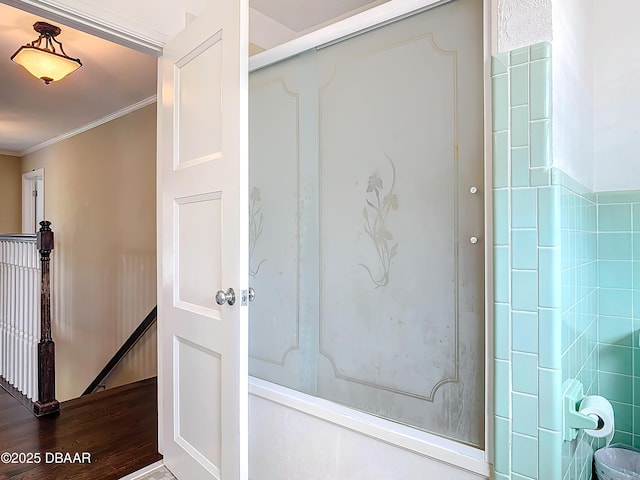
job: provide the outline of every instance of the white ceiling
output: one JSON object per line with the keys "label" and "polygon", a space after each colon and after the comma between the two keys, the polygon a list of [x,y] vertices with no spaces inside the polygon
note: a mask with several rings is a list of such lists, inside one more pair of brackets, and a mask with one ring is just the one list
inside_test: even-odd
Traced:
{"label": "white ceiling", "polygon": [[[105,119],[132,106],[147,103],[156,93],[156,58],[110,42],[37,15],[0,3],[0,154],[23,155],[68,134]],[[251,6],[283,29],[292,31],[296,34],[305,33],[319,26],[386,1],[381,0],[251,0]],[[37,21],[48,21],[63,28],[59,37],[68,56],[81,59],[83,66],[65,79],[46,85],[9,59],[19,47],[36,39],[38,35],[31,26]]]}
{"label": "white ceiling", "polygon": [[156,94],[156,58],[64,26],[56,22],[63,30],[57,38],[61,42],[67,55],[82,60],[83,66],[65,79],[48,85],[32,76],[22,67],[9,60],[19,47],[34,40],[38,37],[32,26],[36,21],[48,20],[0,3],[0,152],[17,154],[100,119]]}

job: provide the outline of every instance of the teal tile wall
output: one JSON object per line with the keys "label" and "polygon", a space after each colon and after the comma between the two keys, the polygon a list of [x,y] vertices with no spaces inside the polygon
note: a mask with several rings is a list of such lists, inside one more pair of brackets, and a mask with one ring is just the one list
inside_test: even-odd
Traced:
{"label": "teal tile wall", "polygon": [[558,479],[562,475],[561,356],[561,300],[559,295],[561,280],[560,187],[551,183],[551,44],[543,43],[496,56],[492,59],[494,230],[494,356],[495,436],[494,463],[496,479]]}
{"label": "teal tile wall", "polygon": [[[560,233],[560,264],[561,286],[559,298],[561,310],[561,342],[562,382],[571,379],[577,379],[583,384],[585,394],[598,394],[598,368],[597,309],[598,294],[597,273],[597,196],[558,169],[552,169],[552,183],[559,189]],[[562,443],[563,480],[590,479],[593,451],[598,446],[596,440],[587,436],[581,431],[575,441]]]}
{"label": "teal tile wall", "polygon": [[603,445],[604,441],[592,439],[581,432],[573,442],[564,442],[562,438],[562,386],[565,380],[575,378],[583,384],[586,394],[601,394],[612,402],[616,418],[615,442],[622,442],[640,448],[640,191],[593,193],[552,165],[551,48],[545,43],[497,55],[492,59],[494,266],[494,365],[495,431],[494,466],[496,479],[541,479],[590,480],[593,451]]}
{"label": "teal tile wall", "polygon": [[613,405],[616,423],[616,432],[613,441],[640,447],[640,258],[640,191],[606,192],[597,194],[598,282],[598,292],[599,394],[609,399]]}

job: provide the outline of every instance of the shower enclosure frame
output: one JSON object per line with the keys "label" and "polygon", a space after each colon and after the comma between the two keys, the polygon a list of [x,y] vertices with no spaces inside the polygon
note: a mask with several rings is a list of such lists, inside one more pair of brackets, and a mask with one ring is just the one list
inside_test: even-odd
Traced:
{"label": "shower enclosure frame", "polygon": [[[485,313],[485,449],[483,450],[349,408],[254,377],[249,376],[249,394],[343,427],[358,433],[481,475],[490,476],[490,465],[493,461],[493,301],[492,206],[491,195],[485,195],[484,202]],[[318,50],[359,34],[449,2],[454,0],[393,0],[255,55],[249,59],[249,73],[312,49]],[[497,0],[478,0],[483,2],[483,24],[484,160],[484,192],[492,192],[491,155],[491,95],[490,68],[491,56],[497,49]]]}

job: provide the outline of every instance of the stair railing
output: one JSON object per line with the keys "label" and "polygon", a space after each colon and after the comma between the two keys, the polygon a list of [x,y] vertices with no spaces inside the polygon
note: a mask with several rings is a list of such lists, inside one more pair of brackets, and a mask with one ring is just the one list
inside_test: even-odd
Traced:
{"label": "stair railing", "polygon": [[0,385],[39,416],[59,411],[59,403],[55,398],[55,347],[51,332],[51,305],[50,258],[54,243],[54,235],[49,221],[42,221],[40,231],[35,235],[22,234],[8,235],[0,235]]}

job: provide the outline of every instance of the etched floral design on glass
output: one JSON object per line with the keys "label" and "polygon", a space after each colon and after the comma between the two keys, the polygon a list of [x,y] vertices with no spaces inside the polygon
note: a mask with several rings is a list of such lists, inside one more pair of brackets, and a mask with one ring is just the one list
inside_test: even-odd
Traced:
{"label": "etched floral design on glass", "polygon": [[257,275],[261,266],[267,260],[265,259],[260,260],[254,268],[254,255],[256,244],[263,231],[263,222],[264,218],[262,210],[262,202],[260,190],[258,187],[253,187],[250,196],[249,219],[250,217],[249,234],[249,275],[255,278]]}
{"label": "etched floral design on glass", "polygon": [[386,221],[390,211],[398,208],[397,196],[394,192],[396,177],[396,171],[395,166],[391,158],[386,153],[385,156],[391,165],[392,175],[389,191],[385,192],[383,179],[376,173],[370,176],[367,183],[365,202],[366,204],[363,210],[364,224],[364,230],[374,245],[378,260],[377,265],[358,264],[365,269],[376,288],[388,285],[392,259],[397,255],[398,243],[393,242],[393,236],[387,227]]}

